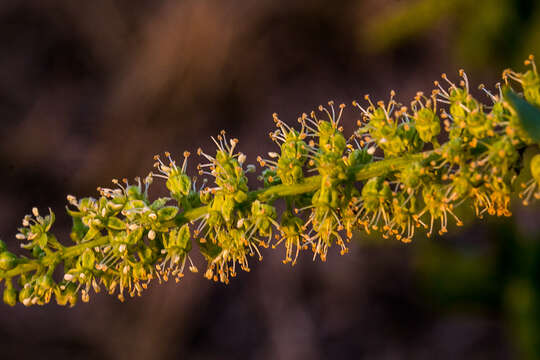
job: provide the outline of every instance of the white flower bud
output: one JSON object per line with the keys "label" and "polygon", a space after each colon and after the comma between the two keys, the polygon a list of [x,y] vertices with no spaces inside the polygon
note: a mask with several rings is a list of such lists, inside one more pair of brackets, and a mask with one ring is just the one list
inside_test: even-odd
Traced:
{"label": "white flower bud", "polygon": [[272,158],[278,158],[279,156],[279,154],[275,152],[268,152],[268,155]]}
{"label": "white flower bud", "polygon": [[148,233],[148,237],[150,240],[154,240],[156,236],[156,234],[154,230],[150,230]]}
{"label": "white flower bud", "polygon": [[244,218],[242,218],[238,220],[237,224],[237,228],[241,228],[244,222]]}
{"label": "white flower bud", "polygon": [[73,275],[68,273],[67,272],[64,276],[64,280],[69,281],[71,281],[73,279]]}
{"label": "white flower bud", "polygon": [[37,217],[39,216],[39,212],[37,208],[38,207],[33,207],[32,210],[33,215]]}
{"label": "white flower bud", "polygon": [[122,253],[126,250],[126,245],[124,244],[120,244],[118,248],[118,250],[121,254]]}
{"label": "white flower bud", "polygon": [[157,219],[157,215],[154,213],[149,214],[148,216],[150,219],[155,221]]}
{"label": "white flower bud", "polygon": [[245,162],[246,158],[247,158],[245,154],[241,153],[240,153],[238,157],[238,161],[241,165],[242,164]]}

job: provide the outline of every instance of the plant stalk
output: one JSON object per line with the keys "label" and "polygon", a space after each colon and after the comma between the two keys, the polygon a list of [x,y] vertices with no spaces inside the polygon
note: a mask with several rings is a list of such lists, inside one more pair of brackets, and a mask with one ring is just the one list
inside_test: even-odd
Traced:
{"label": "plant stalk", "polygon": [[[66,247],[52,254],[46,256],[40,260],[29,259],[12,270],[4,271],[0,271],[0,279],[8,279],[21,274],[38,270],[45,267],[51,266],[71,257],[78,256],[83,253],[85,249],[107,244],[109,236],[102,236],[97,239],[82,243]],[[359,182],[371,178],[384,175],[390,172],[397,171],[406,167],[414,162],[427,158],[433,152],[432,150],[417,154],[383,160],[355,167],[349,169],[349,178]],[[253,191],[248,194],[248,203],[257,199],[262,201],[313,192],[320,187],[321,179],[321,175],[314,175],[306,178],[300,183],[292,185],[275,185],[268,188]],[[195,220],[208,213],[208,206],[202,206],[188,210],[178,215],[170,222],[170,226],[181,226],[190,221]]]}

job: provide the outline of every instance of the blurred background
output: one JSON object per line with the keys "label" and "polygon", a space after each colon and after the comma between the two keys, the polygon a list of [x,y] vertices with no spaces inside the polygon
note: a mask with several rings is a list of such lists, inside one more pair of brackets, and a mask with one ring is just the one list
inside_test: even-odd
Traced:
{"label": "blurred background", "polygon": [[[522,61],[530,52],[540,56],[540,3],[534,0],[354,0],[162,1],[108,0],[80,1],[5,1],[0,2],[0,234],[12,250],[19,248],[14,236],[23,216],[34,206],[51,207],[57,214],[56,234],[67,240],[71,221],[64,213],[65,194],[97,196],[96,186],[110,185],[111,178],[145,176],[152,167],[152,155],[168,150],[179,158],[184,150],[195,151],[199,146],[211,150],[210,136],[223,129],[240,139],[240,148],[253,163],[256,155],[274,149],[266,134],[273,128],[272,113],[278,111],[281,119],[294,122],[298,115],[330,100],[349,104],[369,92],[376,99],[386,99],[391,89],[398,91],[398,100],[407,104],[418,90],[429,92],[442,71],[457,77],[457,69],[464,67],[473,83],[495,84],[505,66],[523,70]],[[180,284],[153,285],[142,297],[121,302],[103,293],[72,309],[52,305],[30,308],[0,306],[0,358],[114,359],[540,359],[540,231],[538,206],[525,208],[516,203],[513,219],[470,220],[467,227],[432,240],[419,237],[409,245],[357,236],[348,255],[341,257],[334,250],[325,265],[304,254],[295,268],[281,264],[284,250],[265,251],[263,264],[252,260],[252,272],[240,274],[228,287],[208,281],[201,276],[188,275]],[[356,114],[345,117],[345,127],[351,130]],[[164,184],[153,185],[155,196],[164,194]],[[193,171],[198,159],[189,163]]]}

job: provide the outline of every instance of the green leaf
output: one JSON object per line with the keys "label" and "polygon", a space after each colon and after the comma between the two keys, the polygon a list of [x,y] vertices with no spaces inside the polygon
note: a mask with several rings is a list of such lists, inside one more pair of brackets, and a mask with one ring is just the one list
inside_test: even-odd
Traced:
{"label": "green leaf", "polygon": [[523,128],[527,133],[536,143],[540,143],[540,109],[539,109],[525,100],[514,92],[507,88],[504,91],[504,96],[516,111],[519,117],[521,124]]}

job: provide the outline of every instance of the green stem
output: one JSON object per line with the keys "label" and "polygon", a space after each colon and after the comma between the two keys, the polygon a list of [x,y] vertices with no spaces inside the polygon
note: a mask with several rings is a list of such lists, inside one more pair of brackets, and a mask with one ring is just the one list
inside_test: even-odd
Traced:
{"label": "green stem", "polygon": [[[52,254],[47,255],[40,260],[30,259],[11,270],[5,271],[0,271],[0,279],[12,278],[12,277],[53,265],[72,257],[78,256],[83,253],[85,249],[107,244],[109,240],[109,236],[102,236],[97,239],[67,247]],[[355,167],[349,168],[349,178],[359,181],[365,180],[373,177],[385,175],[390,172],[399,170],[404,168],[413,162],[421,160],[428,157],[433,151],[427,151],[422,153],[395,158],[383,160]],[[257,199],[262,201],[313,192],[320,187],[321,175],[315,175],[304,179],[301,183],[290,185],[275,185],[265,189],[253,191],[248,194],[248,201],[251,202]],[[190,221],[195,220],[208,213],[208,206],[201,206],[186,211],[179,215],[167,225],[170,226],[180,226]]]}

